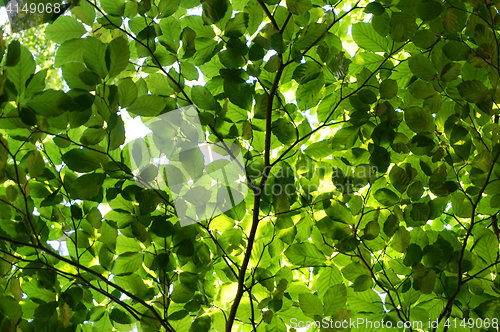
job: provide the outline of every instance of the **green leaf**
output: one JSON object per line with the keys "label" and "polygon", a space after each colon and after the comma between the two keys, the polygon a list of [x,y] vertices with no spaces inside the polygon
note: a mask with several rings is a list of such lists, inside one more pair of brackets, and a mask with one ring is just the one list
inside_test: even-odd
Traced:
{"label": "green leaf", "polygon": [[419,290],[424,294],[431,294],[434,289],[435,284],[436,280],[436,273],[435,271],[431,269],[432,270],[427,270],[425,276],[422,277],[414,280],[414,288]]}
{"label": "green leaf", "polygon": [[133,81],[132,79],[128,78],[123,80],[122,80],[118,86],[119,96],[119,102],[120,106],[125,108],[129,106],[136,100],[138,93],[138,89],[136,85]]}
{"label": "green leaf", "polygon": [[499,249],[498,238],[493,232],[489,230],[485,230],[475,241],[474,250],[478,257],[485,261],[486,264],[492,264],[497,261]]}
{"label": "green leaf", "polygon": [[296,92],[297,106],[302,110],[307,110],[317,105],[320,100],[321,96],[321,91],[323,87],[324,83],[324,75],[321,73],[317,78],[308,82],[304,84],[300,84]]}
{"label": "green leaf", "polygon": [[468,130],[460,125],[455,125],[452,130],[450,137],[450,144],[454,149],[456,154],[465,160],[469,158],[472,146],[471,138]]}
{"label": "green leaf", "polygon": [[410,93],[416,98],[421,99],[425,99],[434,95],[436,95],[436,92],[433,86],[429,83],[421,80],[417,80],[417,81],[411,84],[409,88]]}
{"label": "green leaf", "polygon": [[154,94],[165,96],[169,96],[175,94],[174,89],[170,85],[167,76],[163,74],[159,73],[153,73],[144,78],[147,83],[149,91],[150,91]]}
{"label": "green leaf", "polygon": [[247,84],[243,83],[238,83],[230,82],[224,79],[224,89],[230,101],[241,108],[246,110],[250,110],[252,105],[254,88],[254,85]]}
{"label": "green leaf", "polygon": [[305,84],[312,80],[316,79],[320,75],[322,71],[322,67],[315,62],[311,61],[307,61],[306,63],[297,66],[293,72],[292,78],[300,84]]}
{"label": "green leaf", "polygon": [[78,6],[74,6],[71,10],[72,14],[79,19],[84,23],[90,26],[92,26],[95,20],[96,15],[95,11],[97,11],[95,9],[90,3],[86,2],[80,2]]}
{"label": "green leaf", "polygon": [[383,147],[379,146],[375,146],[373,150],[370,154],[370,164],[376,167],[377,172],[386,172],[390,164],[390,153]]}
{"label": "green leaf", "polygon": [[286,5],[290,13],[297,15],[301,15],[305,13],[311,9],[312,8],[312,4],[310,0],[286,0]]}
{"label": "green leaf", "polygon": [[137,98],[134,103],[127,108],[128,112],[141,116],[152,117],[159,115],[165,108],[167,104],[167,100],[163,97],[150,95],[144,95]]}
{"label": "green leaf", "polygon": [[68,16],[59,16],[52,24],[48,25],[45,31],[46,36],[51,40],[59,44],[63,44],[65,41],[76,38],[80,38],[83,34],[87,32],[85,28],[82,23],[78,22],[74,17]]}
{"label": "green leaf", "polygon": [[110,127],[111,131],[109,138],[109,148],[110,150],[114,150],[118,148],[125,143],[125,129],[123,120],[118,115],[114,114],[113,113],[110,117],[109,125],[108,129]]}
{"label": "green leaf", "polygon": [[339,251],[344,252],[351,252],[355,250],[356,250],[360,243],[360,241],[354,236],[348,236],[339,241],[339,242],[336,247]]}
{"label": "green leaf", "polygon": [[338,268],[334,265],[332,266],[326,267],[321,270],[317,279],[317,288],[319,296],[325,298],[328,291],[331,287],[342,282],[342,275]]}
{"label": "green leaf", "polygon": [[127,237],[121,234],[117,236],[116,241],[116,255],[120,255],[127,252],[139,252],[141,251],[141,247],[139,243],[136,239]]}
{"label": "green leaf", "polygon": [[79,38],[77,39],[73,39],[65,41],[58,49],[55,57],[54,64],[57,67],[59,67],[65,63],[74,61],[77,62],[84,62],[83,56],[84,52],[85,40]]}
{"label": "green leaf", "polygon": [[351,211],[343,204],[336,200],[333,200],[330,205],[325,211],[327,214],[332,220],[341,222],[347,224],[351,224],[353,220],[352,217]]}
{"label": "green leaf", "polygon": [[485,100],[488,94],[488,90],[485,85],[481,82],[477,80],[471,80],[469,81],[465,81],[459,84],[457,87],[460,94],[466,101],[473,103],[477,103],[481,102]]}
{"label": "green leaf", "polygon": [[109,318],[114,322],[116,322],[120,324],[128,324],[132,323],[132,320],[130,316],[123,310],[116,307],[112,309]]}
{"label": "green leaf", "polygon": [[74,149],[65,153],[62,158],[67,167],[74,171],[79,172],[88,172],[96,170],[106,163],[107,159],[104,154],[103,154],[85,149]]}
{"label": "green leaf", "polygon": [[349,288],[348,293],[347,301],[349,304],[349,308],[358,312],[382,314],[384,310],[382,302],[379,300],[379,296],[376,291],[372,289],[362,292],[355,292]]}
{"label": "green leaf", "polygon": [[27,161],[28,171],[31,178],[36,178],[40,176],[44,173],[45,169],[45,162],[40,152],[38,151],[33,152],[35,153],[30,154]]}
{"label": "green leaf", "polygon": [[72,105],[71,98],[61,90],[54,90],[50,89],[36,95],[29,101],[27,105],[34,113],[48,117],[53,117],[58,116],[62,114],[68,110]]}
{"label": "green leaf", "polygon": [[194,65],[189,62],[181,62],[180,65],[180,73],[181,71],[183,77],[187,80],[189,81],[198,80],[199,76],[199,75],[198,71]]}
{"label": "green leaf", "polygon": [[434,132],[434,122],[431,114],[425,111],[419,107],[413,106],[404,110],[404,112],[406,123],[411,130],[417,133],[426,132]]}
{"label": "green leaf", "polygon": [[15,41],[10,42],[8,48],[7,54],[7,58],[5,64],[7,66],[13,67],[19,63],[21,55],[21,45],[18,40],[13,40]]}
{"label": "green leaf", "polygon": [[462,66],[460,63],[452,63],[454,62],[447,64],[443,69],[441,73],[441,80],[445,82],[450,82],[458,78],[461,72]]}
{"label": "green leaf", "polygon": [[323,300],[324,304],[323,309],[325,315],[334,315],[334,313],[345,305],[347,297],[347,290],[344,284],[336,284],[329,288],[324,295]]}
{"label": "green leaf", "polygon": [[416,10],[418,15],[423,21],[425,21],[432,20],[438,17],[444,9],[442,4],[440,2],[433,0],[424,0],[418,3]]}
{"label": "green leaf", "polygon": [[80,199],[84,200],[86,199],[90,199],[98,195],[101,189],[106,176],[101,173],[96,173],[94,174],[86,174],[79,177],[76,180],[71,186],[71,197],[75,199]]}
{"label": "green leaf", "polygon": [[340,80],[345,78],[348,72],[349,66],[352,62],[353,61],[347,58],[346,59],[345,52],[339,51],[339,52],[335,54],[327,64],[331,71],[332,71],[336,78]]}
{"label": "green leaf", "polygon": [[300,50],[304,50],[311,47],[319,42],[324,36],[328,27],[326,24],[319,23],[313,22],[307,26],[305,30],[301,36],[293,45]]}
{"label": "green leaf", "polygon": [[104,139],[105,135],[105,131],[104,128],[89,128],[84,131],[84,132],[80,140],[82,144],[89,145],[93,145],[97,144]]}
{"label": "green leaf", "polygon": [[247,13],[243,13],[239,12],[241,13],[236,14],[234,18],[230,19],[227,23],[225,29],[225,35],[229,37],[239,37],[243,36],[246,31],[248,24],[249,18],[249,14]]}
{"label": "green leaf", "polygon": [[453,40],[451,40],[443,46],[443,52],[447,58],[453,61],[460,61],[467,60],[467,59],[471,53],[471,51],[469,47],[465,44],[461,42]]}
{"label": "green leaf", "polygon": [[382,81],[379,88],[380,94],[380,98],[385,99],[390,99],[395,98],[398,92],[398,88],[397,81],[391,79],[387,79],[383,81]]}
{"label": "green leaf", "polygon": [[[21,46],[21,53],[19,62],[15,66],[6,68],[7,75],[7,79],[14,84],[16,90],[18,94],[22,94],[25,90],[26,86],[26,82],[31,75],[35,73],[36,64],[31,53],[25,46]],[[4,88],[5,91],[5,85]]]}
{"label": "green leaf", "polygon": [[393,166],[389,174],[389,178],[390,180],[392,185],[401,193],[405,192],[412,179],[410,177],[406,170],[398,166]]}
{"label": "green leaf", "polygon": [[362,292],[367,290],[373,285],[372,278],[370,275],[361,275],[357,277],[353,285],[354,291],[358,292]]}
{"label": "green leaf", "polygon": [[300,308],[305,315],[311,318],[315,318],[315,316],[323,316],[323,305],[321,301],[318,296],[311,294],[307,293],[299,294],[299,304]]}
{"label": "green leaf", "polygon": [[30,77],[29,82],[26,87],[25,96],[31,96],[36,94],[45,90],[46,85],[45,83],[47,75],[48,70],[46,69],[44,70],[38,71],[37,73]]}
{"label": "green leaf", "polygon": [[160,13],[159,17],[167,17],[174,14],[178,9],[181,2],[180,0],[161,0],[158,5],[158,9]]}
{"label": "green leaf", "polygon": [[140,324],[142,331],[147,332],[156,332],[160,330],[161,328],[161,324],[158,320],[144,316],[142,316],[140,322]]}
{"label": "green leaf", "polygon": [[89,86],[94,86],[100,83],[101,83],[101,79],[98,74],[95,73],[88,70],[84,70],[79,74],[79,78],[81,79],[83,83]]}
{"label": "green leaf", "polygon": [[288,121],[282,118],[281,118],[272,123],[272,130],[273,134],[277,137],[280,142],[286,145],[290,144],[296,140],[297,136],[295,127]]}
{"label": "green leaf", "polygon": [[99,40],[95,38],[91,37],[87,37],[84,41],[83,50],[83,59],[88,69],[98,74],[101,78],[105,78],[108,73],[106,58],[107,46]]}
{"label": "green leaf", "polygon": [[430,208],[428,204],[426,203],[416,203],[411,206],[411,210],[410,215],[412,222],[411,223],[408,219],[407,222],[408,226],[413,227],[423,226],[428,221],[430,213]]}
{"label": "green leaf", "polygon": [[410,243],[411,235],[410,237],[410,232],[403,227],[399,227],[395,233],[391,242],[391,247],[398,252],[402,253],[406,253],[408,247],[409,247]]}
{"label": "green leaf", "polygon": [[302,265],[318,265],[322,264],[325,260],[325,256],[317,249],[318,248],[311,243],[306,242],[302,243],[297,243],[293,244],[286,249],[284,253],[288,260],[293,264],[301,266]]}
{"label": "green leaf", "polygon": [[123,0],[100,0],[100,6],[101,4],[103,10],[108,14],[114,16],[119,17],[124,15],[125,5],[125,1]]}
{"label": "green leaf", "polygon": [[410,244],[408,248],[404,259],[403,262],[406,266],[412,266],[421,261],[422,257],[422,250],[420,246],[417,244],[414,243]]}
{"label": "green leaf", "polygon": [[377,16],[380,15],[382,15],[385,11],[385,9],[383,5],[379,2],[370,2],[365,8],[365,12],[370,13]]}
{"label": "green leaf", "polygon": [[392,40],[396,42],[404,42],[416,32],[418,28],[415,17],[412,15],[400,12],[394,12],[391,16],[390,22],[389,35]]}
{"label": "green leaf", "polygon": [[378,237],[378,236],[380,232],[380,226],[378,222],[379,221],[373,220],[369,222],[368,222],[365,227],[364,230],[364,239],[368,240],[372,240]]}
{"label": "green leaf", "polygon": [[382,189],[377,190],[374,195],[375,199],[380,203],[385,206],[392,206],[399,202],[400,199],[398,195],[391,190],[386,188],[382,188]]}
{"label": "green leaf", "polygon": [[414,201],[415,201],[421,198],[424,191],[423,185],[421,181],[416,181],[409,186],[408,189],[407,193],[410,198]]}
{"label": "green leaf", "polygon": [[114,261],[111,269],[111,273],[118,276],[125,275],[129,275],[135,272],[142,266],[143,258],[142,253],[127,252],[117,257]]}
{"label": "green leaf", "polygon": [[258,0],[249,0],[246,6],[245,7],[245,12],[249,14],[248,25],[248,26],[247,30],[250,35],[253,35],[257,30],[261,23],[264,18],[264,12],[261,7],[257,1]]}
{"label": "green leaf", "polygon": [[[0,311],[5,316],[3,317],[8,317],[10,318],[12,322],[18,322],[21,318],[23,314],[22,306],[13,298],[9,296],[4,296],[0,297]],[[6,318],[3,318],[8,321],[10,321]]]}
{"label": "green leaf", "polygon": [[100,228],[102,224],[102,216],[99,210],[95,207],[89,211],[89,212],[86,217],[87,221],[95,228]]}
{"label": "green leaf", "polygon": [[358,92],[358,96],[361,101],[362,102],[366,104],[372,104],[376,102],[377,101],[377,97],[375,93],[371,90],[367,89],[363,89]]}
{"label": "green leaf", "polygon": [[412,71],[415,76],[423,80],[428,81],[433,80],[436,75],[436,71],[431,60],[423,55],[419,55],[417,56],[411,56],[408,61],[410,70]]}
{"label": "green leaf", "polygon": [[[162,18],[159,24],[162,34],[158,37],[160,42],[164,44],[167,49],[172,52],[176,52],[180,46],[179,41],[180,43],[182,29],[179,20],[173,17]],[[167,0],[161,0],[164,2],[170,2]]]}
{"label": "green leaf", "polygon": [[179,153],[179,160],[182,164],[184,168],[193,180],[201,177],[203,173],[204,167],[204,156],[200,149],[196,148],[191,148],[193,149],[184,150]]}
{"label": "green leaf", "polygon": [[435,34],[431,30],[425,29],[420,29],[412,36],[411,40],[415,45],[421,48],[426,49],[430,48],[436,42],[437,38]]}
{"label": "green leaf", "polygon": [[220,21],[225,15],[228,9],[228,1],[226,0],[203,0],[202,3],[203,11],[203,15],[207,17],[212,23],[216,23]]}
{"label": "green leaf", "polygon": [[173,288],[172,294],[170,295],[173,302],[178,303],[185,303],[193,299],[194,291],[195,291],[192,286],[193,285],[189,285],[181,283],[176,283]]}
{"label": "green leaf", "polygon": [[[89,81],[86,80],[93,76],[91,72],[88,71],[82,63],[76,62],[69,62],[62,65],[63,76],[66,82],[71,89],[75,89],[84,90],[90,91],[95,90],[95,86],[88,85]],[[84,78],[86,81],[88,82],[84,82]]]}
{"label": "green leaf", "polygon": [[215,99],[211,93],[206,87],[202,86],[193,86],[191,91],[191,95],[192,99],[196,106],[206,110],[214,110],[216,105]]}
{"label": "green leaf", "polygon": [[379,52],[390,52],[391,46],[389,40],[383,37],[376,32],[373,28],[371,24],[367,23],[357,23],[352,25],[352,35],[353,39],[358,46],[368,51]]}
{"label": "green leaf", "polygon": [[130,52],[128,42],[125,38],[119,37],[114,39],[108,44],[105,57],[108,70],[108,74],[110,78],[111,78],[121,73],[127,66],[129,62]]}
{"label": "green leaf", "polygon": [[472,162],[471,165],[479,169],[485,173],[488,173],[493,165],[493,161],[490,153],[488,150],[484,150],[476,156]]}

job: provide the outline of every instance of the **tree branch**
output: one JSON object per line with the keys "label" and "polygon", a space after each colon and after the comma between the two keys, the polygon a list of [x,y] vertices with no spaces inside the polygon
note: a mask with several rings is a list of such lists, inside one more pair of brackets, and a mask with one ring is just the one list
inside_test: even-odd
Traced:
{"label": "tree branch", "polygon": [[280,31],[280,29],[276,21],[273,16],[270,12],[266,5],[264,4],[262,0],[257,0],[257,1],[260,5],[271,22],[274,28],[278,31]]}
{"label": "tree branch", "polygon": [[244,292],[244,286],[246,273],[251,255],[259,222],[259,216],[261,197],[263,189],[271,170],[270,159],[271,128],[272,110],[274,97],[277,91],[279,82],[285,66],[282,61],[281,55],[279,55],[280,59],[280,64],[271,89],[269,94],[267,106],[266,121],[265,156],[265,166],[261,181],[259,185],[259,190],[254,193],[254,205],[251,230],[249,235],[244,258],[239,272],[237,292],[234,299],[226,325],[226,332],[231,332],[236,316],[237,310]]}
{"label": "tree branch", "polygon": [[86,272],[95,276],[103,282],[108,285],[116,289],[130,298],[135,301],[139,303],[148,309],[152,313],[154,317],[168,332],[172,332],[167,321],[162,318],[154,308],[141,299],[109,280],[101,274],[89,268],[55,253],[51,250],[39,244],[33,244],[15,240],[7,238],[0,236],[0,240],[8,242],[21,246],[25,246],[40,250],[53,257],[61,261],[71,265]]}

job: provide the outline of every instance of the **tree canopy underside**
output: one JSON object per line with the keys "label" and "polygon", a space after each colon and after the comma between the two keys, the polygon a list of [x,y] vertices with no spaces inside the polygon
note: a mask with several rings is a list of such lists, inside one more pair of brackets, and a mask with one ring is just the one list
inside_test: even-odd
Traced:
{"label": "tree canopy underside", "polygon": [[[248,332],[320,331],[498,331],[500,315],[499,238],[497,215],[500,210],[500,3],[492,0],[384,0],[373,1],[283,0],[84,0],[70,3],[70,11],[55,13],[51,2],[42,2],[35,20],[19,6],[13,31],[44,22],[49,22],[14,34],[5,33],[0,42],[0,332],[89,331]],[[208,163],[198,142],[207,142],[227,156],[240,155],[239,168],[222,185],[202,176],[226,167],[225,160]],[[199,132],[180,120],[178,129],[164,119],[178,108],[190,108],[199,116]],[[181,226],[181,215],[207,215],[207,206],[215,207],[225,194],[223,213]],[[139,131],[128,118],[138,117],[154,132],[145,138],[132,139]],[[191,144],[191,151],[178,146],[181,141]],[[168,166],[161,162],[163,156],[170,157]],[[241,192],[231,191],[237,181]]]}

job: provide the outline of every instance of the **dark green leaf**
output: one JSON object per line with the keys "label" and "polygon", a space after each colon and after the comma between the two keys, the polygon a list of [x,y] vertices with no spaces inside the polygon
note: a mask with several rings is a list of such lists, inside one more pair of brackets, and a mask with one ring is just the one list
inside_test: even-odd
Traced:
{"label": "dark green leaf", "polygon": [[34,113],[48,117],[58,116],[70,109],[72,106],[71,98],[62,91],[60,90],[52,90],[50,89],[36,95],[31,99],[27,105]]}
{"label": "dark green leaf", "polygon": [[77,199],[90,199],[98,195],[99,192],[102,188],[103,183],[105,179],[105,174],[99,173],[93,174],[86,174],[79,177],[76,180],[71,186],[72,190],[71,194],[72,198]]}
{"label": "dark green leaf", "polygon": [[126,39],[121,37],[119,37],[112,40],[108,45],[106,52],[106,61],[109,77],[113,77],[117,75],[124,70],[127,66],[129,62],[130,54],[128,43]]}
{"label": "dark green leaf", "polygon": [[424,132],[434,132],[434,122],[431,114],[426,112],[422,108],[413,106],[408,108],[404,111],[406,123],[410,129],[417,133]]}
{"label": "dark green leaf", "polygon": [[289,11],[293,14],[297,15],[301,15],[305,13],[310,9],[312,8],[312,4],[310,0],[286,0],[286,5]]}
{"label": "dark green leaf", "polygon": [[205,15],[212,23],[216,23],[220,21],[225,15],[228,9],[228,1],[226,0],[204,0],[203,2],[202,0],[203,10],[203,15]]}
{"label": "dark green leaf", "polygon": [[417,56],[413,56],[409,58],[409,67],[415,76],[423,80],[428,81],[433,80],[436,75],[436,71],[431,60],[423,55],[419,55]]}
{"label": "dark green leaf", "polygon": [[398,195],[389,189],[385,188],[384,188],[377,190],[374,195],[375,199],[383,205],[386,206],[392,206],[397,203],[398,203],[400,199]]}
{"label": "dark green leaf", "polygon": [[72,170],[78,172],[88,172],[93,171],[101,167],[108,160],[103,154],[85,149],[73,149],[63,155],[62,159],[67,166]]}
{"label": "dark green leaf", "polygon": [[12,67],[18,64],[20,60],[21,54],[21,47],[19,41],[15,40],[11,42],[10,41],[8,48],[7,57],[5,65],[8,66]]}

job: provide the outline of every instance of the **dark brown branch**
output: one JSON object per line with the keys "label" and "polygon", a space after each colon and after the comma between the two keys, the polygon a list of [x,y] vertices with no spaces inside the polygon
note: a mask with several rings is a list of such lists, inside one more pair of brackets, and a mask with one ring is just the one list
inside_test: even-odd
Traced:
{"label": "dark brown branch", "polygon": [[270,12],[266,5],[264,4],[262,0],[257,0],[257,1],[260,5],[271,22],[274,28],[278,31],[280,31],[280,29],[276,21],[273,16]]}
{"label": "dark brown branch", "polygon": [[254,208],[253,212],[252,225],[248,239],[245,255],[239,272],[237,292],[234,299],[226,325],[226,332],[231,332],[234,321],[236,317],[236,313],[244,292],[244,286],[246,273],[250,259],[259,222],[259,216],[261,197],[263,189],[271,170],[270,159],[271,127],[272,112],[273,100],[278,88],[279,82],[285,66],[282,61],[281,55],[279,55],[280,59],[280,64],[271,89],[269,93],[267,106],[266,121],[265,157],[265,166],[261,181],[259,185],[259,190],[254,193]]}

